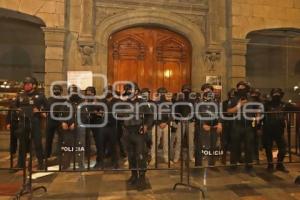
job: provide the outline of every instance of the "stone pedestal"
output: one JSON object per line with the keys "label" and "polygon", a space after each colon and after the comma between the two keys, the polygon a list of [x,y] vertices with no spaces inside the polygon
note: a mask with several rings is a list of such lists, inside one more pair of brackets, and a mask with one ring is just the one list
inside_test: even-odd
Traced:
{"label": "stone pedestal", "polygon": [[231,44],[231,69],[229,69],[231,73],[230,72],[229,80],[230,78],[229,84],[231,87],[235,87],[238,82],[242,80],[245,80],[246,76],[246,59],[247,45],[249,40],[245,39],[232,39]]}
{"label": "stone pedestal", "polygon": [[45,44],[46,48],[45,55],[45,73],[46,71],[45,78],[45,94],[48,96],[50,93],[49,88],[50,90],[50,85],[55,81],[59,81],[66,80],[66,75],[64,68],[64,48],[65,36],[66,32],[64,29],[58,28],[50,28],[46,27],[48,28],[43,28],[43,30],[45,34]]}

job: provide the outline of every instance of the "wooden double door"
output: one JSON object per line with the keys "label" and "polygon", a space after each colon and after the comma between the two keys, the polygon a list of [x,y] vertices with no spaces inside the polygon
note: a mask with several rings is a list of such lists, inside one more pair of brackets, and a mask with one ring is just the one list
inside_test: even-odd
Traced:
{"label": "wooden double door", "polygon": [[159,28],[137,27],[123,30],[111,35],[109,39],[108,78],[110,85],[116,81],[135,81],[141,88],[148,87],[153,93],[160,87],[165,87],[171,92],[176,92],[180,91],[183,84],[190,84],[191,74],[191,47],[189,41],[184,37],[178,34],[168,30]]}

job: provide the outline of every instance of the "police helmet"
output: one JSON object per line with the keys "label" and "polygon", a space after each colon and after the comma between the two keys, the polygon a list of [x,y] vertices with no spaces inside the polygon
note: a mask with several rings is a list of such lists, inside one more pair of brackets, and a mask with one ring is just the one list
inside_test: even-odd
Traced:
{"label": "police helmet", "polygon": [[63,87],[60,85],[54,85],[52,89],[54,93],[55,91],[62,92],[63,91]]}
{"label": "police helmet", "polygon": [[77,85],[73,84],[69,86],[68,89],[68,94],[75,93],[79,93],[80,89]]}
{"label": "police helmet", "polygon": [[208,83],[206,83],[202,85],[201,90],[202,91],[204,91],[206,89],[211,89],[212,92],[214,89],[212,85]]}
{"label": "police helmet", "polygon": [[96,94],[96,88],[92,86],[90,86],[86,88],[85,92],[87,93],[87,91],[89,91],[94,94]]}
{"label": "police helmet", "polygon": [[29,83],[33,84],[34,85],[38,85],[38,81],[36,80],[37,79],[31,76],[27,76],[27,78],[26,76],[23,82],[24,84]]}
{"label": "police helmet", "polygon": [[[135,82],[130,83],[132,84],[125,84],[123,88],[125,90],[123,91],[128,91],[134,89],[136,91],[140,91],[140,90],[137,83]],[[133,85],[134,88],[132,88]]]}
{"label": "police helmet", "polygon": [[161,87],[157,89],[157,93],[161,94],[165,94],[169,92],[168,91],[165,87]]}
{"label": "police helmet", "polygon": [[250,95],[252,96],[252,95],[256,96],[260,96],[261,94],[260,90],[256,88],[252,88],[250,91]]}
{"label": "police helmet", "polygon": [[282,98],[284,95],[284,93],[282,89],[280,88],[273,88],[270,93],[271,97],[272,96],[274,95],[272,94],[279,93]]}
{"label": "police helmet", "polygon": [[184,84],[182,87],[182,92],[191,92],[191,86],[188,84]]}
{"label": "police helmet", "polygon": [[251,89],[250,84],[249,82],[241,81],[237,83],[236,88],[237,88],[241,85],[242,85],[248,90],[246,91],[250,91],[250,87]]}
{"label": "police helmet", "polygon": [[141,91],[142,95],[144,93],[150,93],[150,89],[148,88],[142,88]]}

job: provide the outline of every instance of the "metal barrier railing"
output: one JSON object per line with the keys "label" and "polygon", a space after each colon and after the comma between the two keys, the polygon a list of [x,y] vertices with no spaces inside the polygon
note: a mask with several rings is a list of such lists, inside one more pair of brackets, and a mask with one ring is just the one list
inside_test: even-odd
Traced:
{"label": "metal barrier railing", "polygon": [[[19,139],[19,147],[15,141],[17,140],[15,124],[10,126],[8,132],[9,130],[9,166],[2,166],[0,167],[0,171],[8,171],[9,173],[18,171],[22,170],[22,184],[23,186],[27,184],[27,173],[28,175],[26,164],[26,159],[22,160],[22,162],[19,162],[18,165],[14,166],[14,155],[18,153],[16,152],[19,151],[19,155],[22,152],[26,152],[27,150],[25,140],[21,139],[20,141]],[[6,113],[5,117],[7,122],[12,122],[15,114],[17,111],[18,113],[21,118],[25,114],[20,112],[22,111],[15,109],[0,109],[1,113]],[[20,121],[21,124],[25,124],[25,121]],[[7,129],[9,127],[5,127],[3,130]],[[22,118],[25,119],[25,117]]]}
{"label": "metal barrier railing", "polygon": [[[158,156],[158,123],[154,123],[153,127],[155,136],[155,142],[153,143],[155,151],[155,164],[154,168],[149,167],[145,168],[139,168],[127,169],[123,168],[115,169],[106,168],[102,169],[91,169],[91,145],[90,128],[86,128],[88,132],[85,132],[86,143],[85,147],[87,147],[85,152],[87,155],[87,167],[80,169],[76,168],[77,161],[76,152],[73,150],[73,165],[71,170],[61,166],[62,164],[62,137],[59,137],[59,149],[60,151],[58,156],[59,164],[59,170],[49,170],[47,152],[46,153],[44,170],[37,170],[33,169],[33,146],[32,141],[34,140],[32,132],[32,127],[29,127],[29,158],[28,165],[26,165],[26,159],[24,159],[24,167],[22,168],[23,172],[23,187],[16,197],[18,199],[25,194],[32,193],[37,190],[42,189],[47,192],[46,187],[42,186],[35,188],[32,185],[32,174],[38,172],[75,172],[98,171],[121,171],[144,170],[169,170],[180,171],[180,182],[176,183],[173,188],[175,190],[177,186],[186,186],[201,191],[204,199],[205,197],[204,189],[190,185],[190,169],[194,168],[197,169],[202,169],[218,167],[224,167],[233,166],[227,164],[219,165],[215,164],[211,166],[203,166],[205,165],[191,167],[190,164],[190,137],[196,134],[201,134],[201,132],[190,133],[189,126],[190,120],[176,120],[180,128],[180,167],[178,168],[171,165],[171,150],[173,146],[171,139],[172,130],[171,123],[175,123],[173,118],[169,116],[173,113],[168,113],[167,127],[168,140],[167,145],[168,155],[167,168],[159,167]],[[299,112],[281,112],[286,114],[287,130],[288,151],[289,161],[283,163],[300,163],[292,161],[292,154],[299,155],[300,149],[299,145],[300,141],[299,122]],[[26,123],[32,124],[31,118],[27,118],[22,112],[23,123],[21,123],[25,129]],[[76,143],[78,134],[73,134],[73,147],[76,147]],[[10,169],[13,169],[13,157],[11,153],[10,164]],[[247,163],[253,165],[265,165],[269,163]],[[294,130],[293,134],[295,139],[294,144],[292,144],[292,130]],[[187,180],[185,184],[184,180],[184,173],[187,172]],[[187,150],[185,161],[184,159],[184,150],[185,146]],[[20,110],[6,110],[13,112],[20,112]],[[245,164],[234,164],[234,166],[240,166]],[[204,172],[204,179],[206,179],[206,169]],[[118,121],[117,120],[115,126],[119,126]],[[24,146],[23,152],[26,152],[25,145]],[[291,151],[294,146],[295,152]],[[186,138],[186,146],[184,140],[185,136]],[[24,137],[20,137],[24,139],[23,142],[26,142]],[[145,119],[144,115],[141,119]],[[29,121],[25,121],[25,119],[29,119]],[[269,114],[266,111],[265,114]],[[1,170],[5,168],[0,168]]]}

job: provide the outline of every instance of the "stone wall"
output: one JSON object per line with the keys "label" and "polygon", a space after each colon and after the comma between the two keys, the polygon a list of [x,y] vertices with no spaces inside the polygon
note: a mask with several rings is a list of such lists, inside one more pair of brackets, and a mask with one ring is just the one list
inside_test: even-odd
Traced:
{"label": "stone wall", "polygon": [[[192,61],[192,86],[197,91],[205,81],[206,75],[218,75],[222,76],[223,84],[226,88],[228,75],[226,65],[226,49],[224,45],[226,39],[226,5],[224,0],[171,0],[167,1],[161,0],[155,0],[151,1],[145,0],[61,0],[0,0],[0,7],[6,8],[39,17],[45,22],[46,26],[44,29],[46,50],[45,57],[45,69],[46,73],[45,77],[46,93],[50,92],[48,86],[55,80],[66,80],[66,72],[69,70],[90,70],[96,73],[106,74],[107,70],[107,58],[108,60],[107,44],[109,36],[116,31],[133,26],[141,26],[148,24],[167,28],[184,35],[191,42],[193,50]],[[207,58],[217,54],[219,59],[214,64],[214,70],[211,70],[211,64]],[[88,49],[88,53],[84,51]]]}
{"label": "stone wall", "polygon": [[233,86],[240,80],[245,79],[246,75],[245,64],[246,66],[245,58],[247,50],[247,34],[253,31],[266,29],[279,28],[300,28],[300,0],[231,0],[231,6],[229,11],[231,16],[229,26],[231,32],[230,45],[229,47],[230,51],[229,57],[231,70],[229,69],[231,84]]}
{"label": "stone wall", "polygon": [[21,12],[27,14],[39,17],[40,18],[44,21],[47,27],[64,27],[65,19],[65,6],[64,1],[66,0],[0,0],[0,7],[5,8],[12,10]]}
{"label": "stone wall", "polygon": [[53,81],[58,80],[64,80],[64,55],[65,33],[65,0],[0,0],[0,7],[30,15],[35,16],[43,20],[46,26],[43,28],[45,41],[45,77],[46,93],[49,94],[49,86]]}
{"label": "stone wall", "polygon": [[242,39],[246,38],[247,34],[252,31],[257,30],[274,28],[289,27],[300,28],[300,0],[232,0],[232,34],[234,38],[238,38]]}
{"label": "stone wall", "polygon": [[[107,0],[88,0],[84,1],[78,0],[72,0],[67,6],[68,14],[68,18],[66,22],[67,29],[69,30],[67,38],[66,58],[65,62],[69,70],[90,70],[96,73],[106,74],[108,54],[107,47],[109,36],[115,32],[130,27],[148,25],[163,27],[184,35],[191,43],[193,47],[192,64],[192,85],[195,90],[199,90],[207,75],[221,75],[225,86],[227,83],[227,71],[225,66],[226,56],[224,45],[226,38],[225,1],[221,0],[188,0],[190,1],[174,0],[169,1],[157,0],[152,1],[144,0],[119,0],[115,1]],[[208,62],[204,62],[206,56],[213,53],[222,54],[216,63],[214,71],[211,70],[211,64]],[[85,47],[91,48],[91,52],[89,55],[93,63],[84,63],[82,49]]]}

